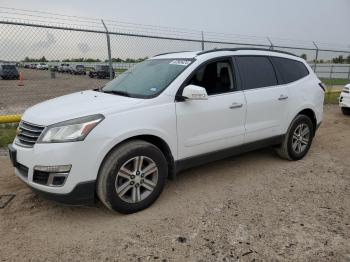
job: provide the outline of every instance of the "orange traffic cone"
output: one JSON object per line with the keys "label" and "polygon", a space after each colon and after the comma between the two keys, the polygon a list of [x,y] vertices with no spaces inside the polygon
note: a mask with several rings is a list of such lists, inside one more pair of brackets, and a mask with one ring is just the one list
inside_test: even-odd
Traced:
{"label": "orange traffic cone", "polygon": [[24,86],[23,80],[24,80],[22,72],[21,73],[20,71],[19,76],[18,86]]}

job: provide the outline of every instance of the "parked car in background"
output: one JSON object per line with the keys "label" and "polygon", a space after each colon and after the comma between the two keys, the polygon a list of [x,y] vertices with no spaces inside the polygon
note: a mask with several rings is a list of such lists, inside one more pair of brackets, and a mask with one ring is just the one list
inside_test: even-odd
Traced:
{"label": "parked car in background", "polygon": [[346,85],[345,85],[340,95],[339,100],[339,105],[344,115],[350,115],[350,83]]}
{"label": "parked car in background", "polygon": [[30,68],[32,69],[36,69],[37,65],[38,64],[30,64]]}
{"label": "parked car in background", "polygon": [[36,67],[36,69],[43,70],[48,70],[49,68],[47,64],[43,63],[39,63]]}
{"label": "parked car in background", "polygon": [[53,72],[58,72],[58,67],[56,64],[55,66],[53,66],[49,69]]}
{"label": "parked car in background", "polygon": [[7,64],[0,64],[0,77],[3,79],[19,79],[19,73],[15,65]]}
{"label": "parked car in background", "polygon": [[[95,65],[93,69],[89,71],[89,76],[90,78],[94,78],[96,77],[100,79],[109,78],[110,78],[109,66],[107,65]],[[113,70],[113,79],[115,76],[115,74]]]}
{"label": "parked car in background", "polygon": [[70,65],[65,63],[62,63],[58,68],[58,72],[63,73],[67,73],[69,71]]}
{"label": "parked car in background", "polygon": [[30,68],[30,64],[24,64],[24,68],[29,69]]}
{"label": "parked car in background", "polygon": [[84,65],[72,65],[71,67],[70,65],[69,72],[70,74],[79,75],[86,75],[86,71]]}
{"label": "parked car in background", "polygon": [[297,56],[285,52],[259,49],[242,49],[238,48],[163,54],[141,62],[98,90],[90,90],[67,95],[41,103],[26,110],[19,125],[17,137],[9,148],[10,157],[15,168],[16,176],[34,190],[51,199],[72,204],[80,204],[94,201],[96,195],[107,208],[124,213],[132,213],[146,208],[152,204],[161,193],[168,177],[175,177],[176,172],[207,162],[268,146],[273,147],[282,158],[295,161],[301,159],[308,153],[317,130],[323,119],[323,104],[325,92],[321,82],[307,63]]}

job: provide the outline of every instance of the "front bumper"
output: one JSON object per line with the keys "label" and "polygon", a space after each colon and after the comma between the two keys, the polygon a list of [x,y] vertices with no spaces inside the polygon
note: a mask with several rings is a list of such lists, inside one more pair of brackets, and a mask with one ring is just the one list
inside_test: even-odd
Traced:
{"label": "front bumper", "polygon": [[[41,145],[37,144],[32,148],[24,148],[14,144],[8,146],[11,160],[15,168],[15,173],[18,178],[34,191],[49,199],[66,204],[77,205],[93,203],[95,198],[95,183],[98,170],[97,166],[98,162],[93,154],[88,154],[89,150],[82,150],[83,143],[79,144],[65,143],[60,144],[51,144]],[[34,182],[34,166],[39,165],[45,166],[62,165],[65,163],[73,166],[63,186],[49,186]]]}
{"label": "front bumper", "polygon": [[59,194],[51,193],[36,189],[37,188],[31,187],[27,182],[26,184],[27,186],[33,190],[33,191],[47,199],[51,200],[67,205],[84,205],[93,204],[95,200],[95,181],[87,181],[89,182],[84,182],[80,183],[74,187],[73,191],[69,193],[65,194]]}
{"label": "front bumper", "polygon": [[348,93],[342,92],[339,98],[339,106],[342,107],[349,107],[350,109],[350,94]]}

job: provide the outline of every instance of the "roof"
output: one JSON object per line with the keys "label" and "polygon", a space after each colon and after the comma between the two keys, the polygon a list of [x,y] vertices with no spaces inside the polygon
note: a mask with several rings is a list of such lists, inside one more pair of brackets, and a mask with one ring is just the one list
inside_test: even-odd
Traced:
{"label": "roof", "polygon": [[220,49],[214,49],[202,51],[188,51],[176,52],[160,54],[153,57],[156,58],[194,58],[203,55],[208,54],[212,54],[216,52],[233,52],[242,51],[245,55],[250,53],[248,52],[252,50],[254,54],[261,53],[272,55],[273,53],[278,54],[283,54],[292,56],[297,57],[296,55],[288,52],[276,50],[267,49],[259,48],[224,48]]}

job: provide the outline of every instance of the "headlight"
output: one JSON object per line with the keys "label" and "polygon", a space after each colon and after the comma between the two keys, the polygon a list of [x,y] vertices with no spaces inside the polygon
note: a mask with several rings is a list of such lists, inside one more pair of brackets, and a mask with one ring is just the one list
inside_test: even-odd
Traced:
{"label": "headlight", "polygon": [[68,142],[83,141],[93,128],[95,128],[104,118],[104,116],[100,114],[94,115],[70,120],[62,122],[46,127],[43,133],[39,139],[37,143],[57,143]]}
{"label": "headlight", "polygon": [[344,87],[342,91],[342,92],[347,93],[349,93],[349,89],[350,89],[349,87]]}

